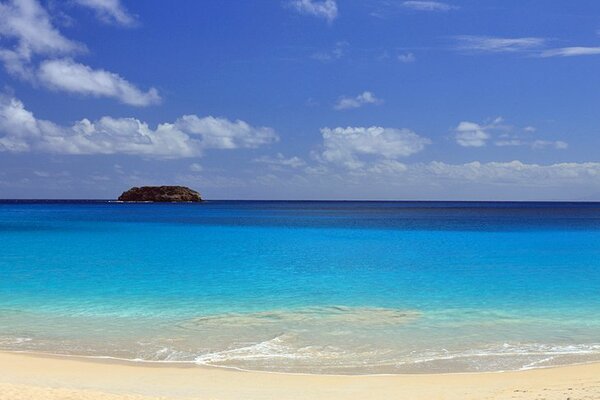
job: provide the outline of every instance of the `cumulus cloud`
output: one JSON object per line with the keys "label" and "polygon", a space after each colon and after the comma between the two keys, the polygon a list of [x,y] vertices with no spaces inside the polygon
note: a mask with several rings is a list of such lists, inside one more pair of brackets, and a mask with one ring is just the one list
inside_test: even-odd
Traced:
{"label": "cumulus cloud", "polygon": [[273,129],[265,127],[254,127],[243,121],[238,120],[234,121],[210,116],[201,118],[195,115],[186,115],[171,123],[161,123],[154,130],[146,123],[134,118],[121,118],[103,117],[96,121],[82,119],[69,126],[60,125],[50,121],[38,119],[17,98],[1,97],[0,102],[0,151],[17,152],[41,152],[59,154],[125,154],[177,158],[200,156],[205,149],[222,149],[253,148],[277,141],[278,137]]}
{"label": "cumulus cloud", "polygon": [[262,127],[254,127],[245,122],[240,120],[232,121],[222,118],[218,118],[210,116],[201,118],[195,115],[185,115],[175,122],[174,127],[190,135],[197,135],[202,138],[202,144],[203,148],[224,149],[249,148],[254,148],[277,141],[278,137],[272,128]]}
{"label": "cumulus cloud", "polygon": [[384,101],[375,96],[372,92],[368,91],[364,91],[364,92],[354,97],[340,97],[337,102],[334,106],[334,109],[339,110],[344,110],[358,108],[368,104],[380,104]]}
{"label": "cumulus cloud", "polygon": [[289,5],[295,10],[302,14],[310,15],[325,19],[330,23],[337,18],[338,12],[337,4],[335,0],[290,0]]}
{"label": "cumulus cloud", "polygon": [[323,161],[338,164],[351,169],[358,169],[366,164],[359,158],[362,156],[371,156],[387,159],[394,159],[409,156],[423,150],[431,141],[407,129],[386,128],[373,126],[374,127],[353,127],[321,128],[324,149],[320,155]]}
{"label": "cumulus cloud", "polygon": [[161,99],[156,89],[152,88],[144,92],[117,74],[99,69],[93,69],[88,66],[75,62],[70,59],[55,59],[42,62],[39,68],[38,75],[39,81],[51,89],[60,90],[85,95],[114,98],[128,105],[141,106],[146,106],[159,103]]}
{"label": "cumulus cloud", "polygon": [[126,26],[131,26],[135,25],[136,21],[135,19],[120,2],[120,0],[75,0],[79,5],[90,8],[94,11],[100,20],[106,23],[111,23]]}
{"label": "cumulus cloud", "polygon": [[[5,39],[5,44],[0,49],[0,59],[9,73],[15,77],[48,87],[55,90],[94,96],[112,97],[126,104],[137,106],[144,106],[157,103],[161,100],[156,89],[152,88],[144,92],[117,74],[100,69],[94,69],[74,61],[70,58],[86,49],[84,45],[66,38],[52,25],[49,15],[37,0],[13,0],[5,3],[0,3],[0,39]],[[99,7],[103,3],[105,9],[119,5],[118,2],[106,0],[85,0],[90,4],[94,4]]]}
{"label": "cumulus cloud", "polygon": [[580,46],[576,47],[568,47],[553,49],[546,50],[541,53],[540,56],[545,58],[550,57],[570,57],[577,56],[596,55],[600,55],[600,47],[585,47]]}
{"label": "cumulus cloud", "polygon": [[281,153],[277,153],[274,157],[270,156],[264,156],[257,158],[253,160],[254,162],[261,163],[274,166],[279,166],[295,168],[299,168],[305,166],[306,162],[300,158],[296,156],[291,157],[287,158]]}
{"label": "cumulus cloud", "polygon": [[414,0],[412,1],[404,1],[402,4],[403,7],[419,11],[449,11],[458,7],[449,4],[437,1]]}
{"label": "cumulus cloud", "polygon": [[487,142],[492,136],[486,131],[488,128],[479,124],[473,122],[463,121],[455,128],[456,135],[455,136],[456,141],[460,146],[467,147],[480,147],[485,146]]}
{"label": "cumulus cloud", "polygon": [[545,38],[533,37],[510,38],[483,36],[474,36],[465,35],[456,37],[458,42],[457,49],[463,51],[478,52],[501,53],[509,53],[531,51],[539,51],[540,47],[544,46],[546,42]]}

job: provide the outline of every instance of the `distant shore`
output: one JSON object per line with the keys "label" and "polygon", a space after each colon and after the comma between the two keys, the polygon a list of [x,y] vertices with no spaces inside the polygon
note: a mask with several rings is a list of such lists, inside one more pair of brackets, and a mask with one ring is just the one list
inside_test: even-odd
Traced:
{"label": "distant shore", "polygon": [[600,363],[513,372],[456,374],[433,374],[366,376],[302,375],[237,371],[217,368],[120,362],[13,353],[0,353],[0,400],[65,400],[69,399],[100,400],[202,399],[220,400],[313,399],[333,400],[340,399],[421,399],[425,400],[436,399],[462,400],[471,399],[587,399],[600,398]]}

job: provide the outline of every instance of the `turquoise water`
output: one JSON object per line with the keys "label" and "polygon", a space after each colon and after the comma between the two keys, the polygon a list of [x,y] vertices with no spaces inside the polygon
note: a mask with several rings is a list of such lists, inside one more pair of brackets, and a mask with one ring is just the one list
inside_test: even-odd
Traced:
{"label": "turquoise water", "polygon": [[248,202],[218,201],[199,204],[127,204],[104,202],[7,202],[0,202],[0,349],[167,362],[182,362],[257,370],[348,374],[485,371],[529,368],[600,360],[600,203],[322,202]]}

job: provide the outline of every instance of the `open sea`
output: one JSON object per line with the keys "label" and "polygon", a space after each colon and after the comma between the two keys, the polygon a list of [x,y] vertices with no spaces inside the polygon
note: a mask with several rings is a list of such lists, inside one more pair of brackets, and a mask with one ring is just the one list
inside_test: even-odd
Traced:
{"label": "open sea", "polygon": [[0,350],[20,351],[148,361],[173,362],[268,371],[344,374],[415,373],[517,370],[600,360],[600,203],[384,202],[209,201],[199,204],[129,204],[100,201],[0,201]]}

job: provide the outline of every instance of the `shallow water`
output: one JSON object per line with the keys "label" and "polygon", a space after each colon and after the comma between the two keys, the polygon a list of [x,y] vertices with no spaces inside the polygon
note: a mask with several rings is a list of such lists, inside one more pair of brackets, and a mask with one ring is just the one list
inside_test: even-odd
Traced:
{"label": "shallow water", "polygon": [[0,349],[161,361],[177,361],[258,370],[321,373],[385,373],[486,371],[528,368],[600,360],[600,204],[582,203],[328,202],[219,202],[196,204],[126,204],[103,202],[0,202]]}

